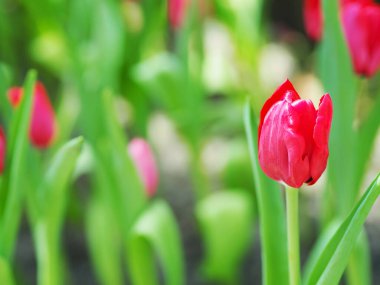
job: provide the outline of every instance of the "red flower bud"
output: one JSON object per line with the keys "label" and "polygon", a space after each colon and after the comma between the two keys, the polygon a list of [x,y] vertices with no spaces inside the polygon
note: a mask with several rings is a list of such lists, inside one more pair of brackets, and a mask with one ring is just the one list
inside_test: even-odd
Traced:
{"label": "red flower bud", "polygon": [[186,0],[168,0],[168,11],[169,21],[171,25],[174,29],[176,29],[180,28],[184,19],[186,7]]}
{"label": "red flower bud", "polygon": [[[48,147],[52,143],[55,133],[56,129],[55,124],[55,115],[45,88],[41,82],[37,82],[35,86],[34,94],[33,99],[33,106],[30,125],[29,130],[29,136],[30,140],[35,147],[40,148],[44,148]],[[23,89],[20,87],[14,87],[8,90],[8,97],[11,104],[15,109],[21,102],[23,94]]]}
{"label": "red flower bud", "polygon": [[0,126],[0,174],[2,174],[4,169],[4,165],[6,154],[6,138],[2,128]]}
{"label": "red flower bud", "polygon": [[370,1],[347,1],[343,6],[342,14],[344,31],[355,70],[357,74],[369,77],[375,74],[380,67],[380,5]]}
{"label": "red flower bud", "polygon": [[129,144],[128,149],[129,153],[133,160],[140,176],[144,184],[148,197],[152,197],[156,192],[158,184],[158,174],[154,157],[153,153],[148,143],[144,139],[134,138]]}
{"label": "red flower bud", "polygon": [[322,36],[323,26],[323,15],[322,11],[321,2],[320,0],[305,0],[304,3],[304,7],[303,12],[305,28],[306,32],[309,37],[315,41],[319,41],[320,40]]}
{"label": "red flower bud", "polygon": [[332,117],[332,102],[329,94],[324,95],[320,101],[319,108],[317,111],[310,100],[302,100],[288,79],[282,84],[266,102],[261,111],[259,130],[259,162],[264,172],[274,180],[281,181],[292,187],[298,188],[304,183],[311,185],[317,181],[326,168],[329,153],[328,148],[328,141]]}

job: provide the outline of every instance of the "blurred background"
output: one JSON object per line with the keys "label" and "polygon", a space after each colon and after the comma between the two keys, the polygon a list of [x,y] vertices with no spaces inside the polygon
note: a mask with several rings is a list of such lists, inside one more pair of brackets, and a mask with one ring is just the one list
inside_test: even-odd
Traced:
{"label": "blurred background", "polygon": [[[207,0],[187,1],[184,15],[178,19],[171,19],[167,1],[161,0],[0,0],[0,119],[5,126],[10,109],[5,94],[10,86],[21,85],[28,69],[38,70],[38,79],[44,83],[57,113],[59,123],[58,144],[75,135],[82,135],[90,141],[96,138],[97,126],[101,124],[96,116],[100,90],[109,89],[114,95],[114,107],[116,115],[128,138],[143,137],[150,142],[155,152],[160,174],[160,182],[157,195],[168,201],[175,214],[180,230],[185,255],[187,284],[217,284],[203,278],[200,268],[204,255],[204,247],[194,210],[201,197],[208,193],[239,190],[250,196],[254,213],[256,208],[251,170],[243,123],[242,110],[247,97],[251,98],[257,115],[263,103],[286,78],[290,78],[302,97],[311,99],[317,106],[320,96],[326,92],[318,78],[317,45],[307,38],[304,31],[301,0],[264,1],[256,0]],[[63,247],[68,268],[70,284],[99,284],[91,262],[84,229],[86,209],[94,182],[85,171],[75,181],[70,194],[63,236]],[[317,184],[304,190],[301,197],[302,259],[306,257],[317,236],[320,189],[324,182],[323,177]],[[34,248],[27,219],[24,218],[17,246],[15,261],[17,278],[24,284],[36,284],[36,264]],[[253,222],[250,231],[253,237],[239,270],[241,284],[259,284],[261,277],[260,247],[257,222]],[[380,245],[376,241],[380,231],[379,215],[374,213],[366,224],[371,245],[375,284],[380,284]],[[378,138],[364,185],[368,184],[380,168],[380,139]],[[80,160],[83,168],[89,167],[84,155]]]}

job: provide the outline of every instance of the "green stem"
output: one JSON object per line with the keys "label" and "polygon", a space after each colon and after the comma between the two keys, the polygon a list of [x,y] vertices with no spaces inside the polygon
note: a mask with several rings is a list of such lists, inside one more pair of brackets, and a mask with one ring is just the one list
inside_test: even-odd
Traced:
{"label": "green stem", "polygon": [[286,190],[287,217],[287,224],[288,246],[288,253],[289,269],[289,273],[290,285],[298,285],[300,282],[300,269],[299,236],[299,231],[298,208],[298,189],[287,187]]}
{"label": "green stem", "polygon": [[192,151],[191,165],[191,172],[194,190],[194,192],[196,196],[196,201],[198,201],[202,200],[202,198],[206,197],[208,193],[207,180],[206,176],[203,170],[202,162],[200,152],[200,150],[196,151]]}
{"label": "green stem", "polygon": [[49,234],[49,229],[47,228],[47,224],[43,222],[36,223],[35,234],[35,240],[37,252],[38,272],[38,285],[44,285],[57,284],[55,285],[63,284],[61,268],[62,268],[62,264],[60,259],[60,255],[59,248],[57,241],[53,236]]}

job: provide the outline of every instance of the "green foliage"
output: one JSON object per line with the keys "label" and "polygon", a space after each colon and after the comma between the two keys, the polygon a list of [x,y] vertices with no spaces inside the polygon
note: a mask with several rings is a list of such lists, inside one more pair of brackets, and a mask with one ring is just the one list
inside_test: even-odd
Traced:
{"label": "green foliage", "polygon": [[196,210],[196,216],[199,224],[203,239],[205,251],[205,258],[202,270],[209,280],[213,280],[230,284],[239,284],[239,269],[242,263],[243,257],[248,250],[253,239],[253,205],[250,195],[243,191],[235,190],[216,193],[205,198],[198,203]]}
{"label": "green foliage", "polygon": [[9,134],[9,141],[6,162],[6,168],[1,189],[0,201],[1,205],[0,212],[0,255],[9,261],[12,257],[15,241],[20,221],[21,214],[22,186],[23,179],[19,179],[25,175],[25,158],[26,152],[29,147],[28,141],[29,125],[34,87],[36,76],[36,71],[30,71],[27,76],[24,86],[24,94],[23,99],[20,105],[15,111],[12,118],[11,127]]}
{"label": "green foliage", "polygon": [[305,277],[304,284],[312,284],[325,285],[338,284],[348,263],[352,251],[355,246],[357,239],[362,231],[362,227],[373,205],[380,194],[380,173],[372,183],[346,219],[342,223],[328,242],[321,252],[310,274]]}
{"label": "green foliage", "polygon": [[137,221],[133,227],[127,242],[128,256],[128,262],[130,266],[130,273],[133,284],[140,285],[149,285],[158,284],[157,274],[154,262],[154,257],[156,255],[164,276],[165,284],[172,285],[180,285],[185,283],[183,256],[179,231],[172,213],[165,201],[158,200],[151,203],[151,204]]}

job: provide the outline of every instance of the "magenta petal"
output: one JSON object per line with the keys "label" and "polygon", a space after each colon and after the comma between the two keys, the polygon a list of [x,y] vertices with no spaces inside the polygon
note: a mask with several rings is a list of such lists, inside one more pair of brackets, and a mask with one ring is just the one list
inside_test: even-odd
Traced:
{"label": "magenta petal", "polygon": [[355,71],[359,74],[366,75],[367,71],[367,65],[369,60],[368,39],[368,31],[365,14],[363,12],[363,4],[356,2],[350,2],[345,4],[343,8],[343,26],[349,49],[353,63]]}
{"label": "magenta petal", "polygon": [[32,115],[30,127],[29,131],[29,135],[30,139],[34,146],[41,148],[45,148],[49,146],[54,138],[55,132],[55,115],[48,96],[46,91],[43,85],[39,82],[37,82],[35,89]]}
{"label": "magenta petal", "polygon": [[305,28],[307,33],[310,38],[316,41],[320,40],[322,36],[323,24],[323,17],[322,13],[321,0],[304,0],[304,9],[303,9]]}
{"label": "magenta petal", "polygon": [[260,122],[258,132],[258,138],[260,139],[262,125],[266,116],[267,112],[271,109],[274,104],[278,103],[278,102],[286,99],[288,102],[292,102],[296,100],[301,99],[300,98],[297,92],[294,88],[292,84],[289,80],[286,80],[273,94],[265,103],[261,110],[260,115]]}
{"label": "magenta petal", "polygon": [[380,9],[380,5],[373,4],[367,6],[366,10],[366,14],[368,33],[368,41],[370,58],[368,64],[367,71],[367,75],[370,76],[374,75],[378,71],[380,67]]}
{"label": "magenta petal", "polygon": [[261,136],[259,142],[259,162],[264,172],[270,177],[275,180],[282,181],[293,187],[299,187],[308,179],[309,173],[309,162],[303,159],[303,155],[305,151],[305,142],[302,136],[294,132],[291,120],[290,112],[291,104],[284,100],[277,103],[269,110],[262,126]]}
{"label": "magenta petal", "polygon": [[158,174],[154,157],[153,153],[148,143],[144,140],[139,138],[134,138],[129,144],[128,149],[129,153],[133,160],[137,169],[138,173],[144,184],[147,196],[152,197],[155,193],[157,189],[158,183]]}
{"label": "magenta petal", "polygon": [[319,108],[317,112],[316,124],[315,124],[313,136],[314,142],[314,148],[311,160],[310,166],[310,170],[312,181],[308,184],[310,185],[314,184],[319,178],[322,174],[326,167],[329,153],[328,146],[328,142],[332,119],[333,111],[333,107],[331,98],[328,93],[321,98]]}

